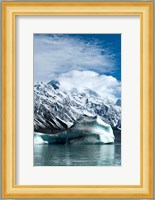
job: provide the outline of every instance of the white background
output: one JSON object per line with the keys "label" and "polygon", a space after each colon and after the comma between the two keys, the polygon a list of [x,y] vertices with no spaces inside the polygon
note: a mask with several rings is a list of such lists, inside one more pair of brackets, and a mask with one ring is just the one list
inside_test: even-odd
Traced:
{"label": "white background", "polygon": [[[16,183],[19,184],[69,184],[90,184],[94,185],[115,184],[127,185],[140,184],[140,21],[139,17],[117,17],[106,16],[90,17],[79,16],[73,17],[65,16],[61,17],[59,16],[43,17],[17,16],[16,21],[16,78],[17,91],[16,98],[17,109],[16,124]],[[121,52],[122,50],[121,58],[122,68],[121,66],[122,80],[122,140],[122,165],[115,167],[43,167],[37,167],[33,166],[33,33],[121,33],[122,45]]]}

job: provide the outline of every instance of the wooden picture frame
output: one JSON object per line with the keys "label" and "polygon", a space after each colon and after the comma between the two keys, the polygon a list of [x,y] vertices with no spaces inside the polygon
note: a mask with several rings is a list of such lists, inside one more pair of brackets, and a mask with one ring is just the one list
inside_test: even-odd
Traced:
{"label": "wooden picture frame", "polygon": [[[2,96],[2,175],[2,197],[5,198],[152,198],[153,196],[153,2],[82,2],[24,2],[2,2]],[[31,15],[35,16],[50,15],[67,15],[71,16],[78,15],[89,15],[132,16],[140,16],[140,86],[141,84],[140,93],[140,113],[140,165],[140,185],[65,185],[16,185],[15,175],[16,167],[15,160],[16,156],[15,151],[16,139],[16,117],[15,98],[16,88],[15,65],[15,57],[16,59],[15,47],[16,43],[15,38],[15,21],[17,15]]]}

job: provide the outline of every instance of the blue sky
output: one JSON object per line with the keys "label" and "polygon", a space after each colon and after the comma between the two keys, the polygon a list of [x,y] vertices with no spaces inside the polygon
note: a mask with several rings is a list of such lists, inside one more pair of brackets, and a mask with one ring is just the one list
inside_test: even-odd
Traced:
{"label": "blue sky", "polygon": [[114,66],[113,70],[110,71],[106,73],[104,73],[104,69],[100,68],[100,66],[96,65],[96,69],[95,71],[100,73],[101,75],[103,69],[103,73],[108,75],[112,75],[118,79],[116,80],[121,80],[121,34],[77,34],[69,34],[67,35],[73,38],[77,38],[86,42],[87,44],[87,42],[93,45],[95,43],[96,47],[97,45],[101,52],[101,53],[109,55],[111,55],[112,61]]}
{"label": "blue sky", "polygon": [[[71,89],[74,87],[79,87],[79,91],[87,87],[92,87],[95,91],[99,86],[99,92],[104,94],[106,90],[112,91],[110,95],[107,91],[107,95],[109,95],[113,98],[117,98],[120,96],[121,74],[121,34],[34,34],[34,82],[40,81],[47,82],[53,79],[59,80],[67,89]],[[87,80],[86,84],[80,82],[81,77],[85,79],[82,81]]]}

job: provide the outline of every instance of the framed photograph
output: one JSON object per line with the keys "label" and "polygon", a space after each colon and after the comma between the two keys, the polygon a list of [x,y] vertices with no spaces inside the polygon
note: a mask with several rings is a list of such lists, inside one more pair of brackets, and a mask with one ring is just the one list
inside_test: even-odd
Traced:
{"label": "framed photograph", "polygon": [[153,2],[2,2],[2,117],[2,192],[3,198],[153,198]]}

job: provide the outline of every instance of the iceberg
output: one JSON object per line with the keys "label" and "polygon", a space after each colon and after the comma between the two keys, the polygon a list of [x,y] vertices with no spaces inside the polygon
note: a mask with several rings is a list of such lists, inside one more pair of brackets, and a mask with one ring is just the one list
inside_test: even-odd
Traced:
{"label": "iceberg", "polygon": [[114,143],[114,139],[115,139],[113,132],[113,130],[110,125],[106,123],[98,116],[91,117],[89,116],[84,115],[84,116],[75,122],[72,127],[64,131],[58,133],[52,134],[36,133],[35,131],[34,136],[34,140],[35,144],[41,143],[54,144],[105,144]]}

